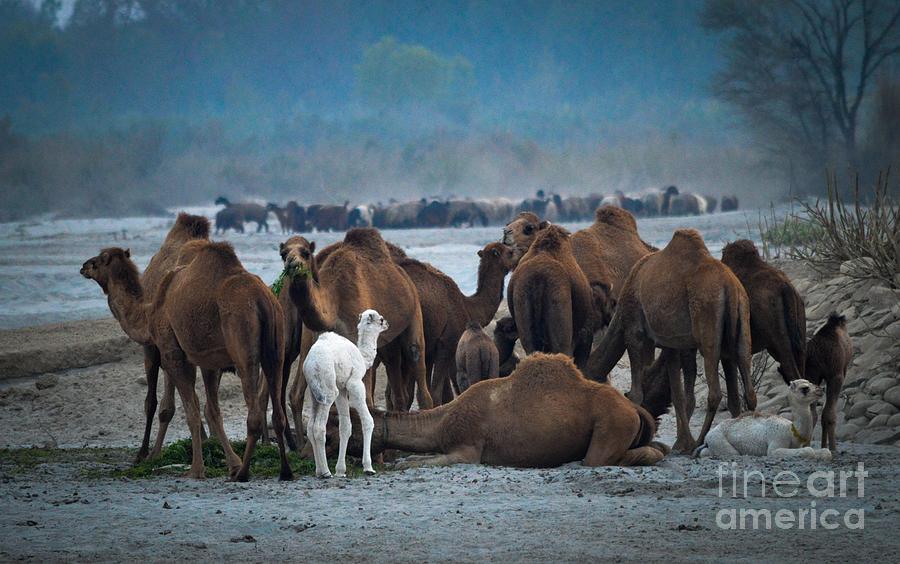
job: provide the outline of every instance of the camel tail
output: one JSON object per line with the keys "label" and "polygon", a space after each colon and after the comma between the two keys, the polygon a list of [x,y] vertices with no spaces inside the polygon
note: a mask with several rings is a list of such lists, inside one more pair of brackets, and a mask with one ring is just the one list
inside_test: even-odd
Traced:
{"label": "camel tail", "polygon": [[656,433],[656,420],[648,411],[641,406],[635,406],[640,420],[640,425],[639,430],[629,449],[633,449],[649,445]]}
{"label": "camel tail", "polygon": [[621,313],[623,309],[620,305],[616,310],[598,345],[591,354],[586,369],[586,376],[600,382],[607,382],[609,373],[625,352],[624,327]]}
{"label": "camel tail", "polygon": [[[791,355],[795,367],[796,377],[803,378],[805,373],[806,341],[806,330],[805,309],[801,300],[797,294],[792,288],[785,286],[782,290],[782,302],[785,327],[789,340]],[[790,384],[791,375],[780,369],[778,369],[786,383]]]}

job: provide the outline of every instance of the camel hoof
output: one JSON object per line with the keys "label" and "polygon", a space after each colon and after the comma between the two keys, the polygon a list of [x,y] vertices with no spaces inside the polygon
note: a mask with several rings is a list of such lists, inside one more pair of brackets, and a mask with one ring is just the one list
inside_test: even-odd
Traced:
{"label": "camel hoof", "polygon": [[681,454],[692,454],[696,448],[696,444],[693,440],[687,439],[678,439],[673,446],[672,449],[673,452]]}
{"label": "camel hoof", "polygon": [[326,473],[322,474],[317,474],[317,477],[324,480],[327,479],[331,479],[333,476],[330,471]]}
{"label": "camel hoof", "polygon": [[134,460],[133,465],[137,465],[141,463],[146,460],[148,456],[148,452],[145,450],[143,450],[138,452]]}
{"label": "camel hoof", "polygon": [[376,471],[373,469],[366,469],[363,471],[365,475],[371,476],[376,475]]}
{"label": "camel hoof", "polygon": [[234,476],[232,477],[227,481],[234,482],[238,482],[245,483],[249,481],[249,473],[245,474],[238,473]]}
{"label": "camel hoof", "polygon": [[292,471],[288,470],[286,471],[282,471],[279,476],[279,481],[292,481],[294,478]]}
{"label": "camel hoof", "polygon": [[197,471],[191,470],[184,474],[184,477],[190,479],[205,479],[205,471],[203,470]]}
{"label": "camel hoof", "polygon": [[346,472],[336,472],[334,475],[335,477],[340,478],[346,478],[347,476]]}

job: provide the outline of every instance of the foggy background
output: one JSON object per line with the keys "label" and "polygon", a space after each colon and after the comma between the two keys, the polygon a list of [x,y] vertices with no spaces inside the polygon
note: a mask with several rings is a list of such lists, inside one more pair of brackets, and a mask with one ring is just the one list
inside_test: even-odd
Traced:
{"label": "foggy background", "polygon": [[307,203],[357,203],[430,197],[503,196],[523,199],[539,189],[562,194],[610,193],[671,184],[702,194],[738,194],[744,207],[824,191],[826,168],[868,178],[900,160],[900,5],[890,1],[843,0],[751,1],[730,0],[558,1],[424,1],[0,0],[0,221],[53,211],[68,216],[103,217],[162,213],[166,206],[209,204],[218,195]]}

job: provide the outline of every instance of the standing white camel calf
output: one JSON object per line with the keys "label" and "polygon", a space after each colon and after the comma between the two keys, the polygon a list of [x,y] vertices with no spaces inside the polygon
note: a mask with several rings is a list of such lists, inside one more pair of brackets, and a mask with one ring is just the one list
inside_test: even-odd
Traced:
{"label": "standing white camel calf", "polygon": [[378,335],[389,328],[389,324],[376,310],[368,309],[360,315],[358,326],[358,344],[354,345],[351,341],[333,332],[322,333],[311,347],[303,364],[303,370],[312,398],[312,414],[307,425],[307,436],[313,447],[316,466],[316,476],[329,479],[332,475],[328,467],[325,448],[326,426],[331,406],[336,402],[339,418],[340,447],[335,472],[338,477],[346,476],[346,451],[352,429],[349,409],[351,405],[358,412],[363,433],[363,467],[366,474],[374,474],[371,457],[371,441],[374,423],[366,404],[366,395],[363,378],[368,369],[372,367],[376,355]]}
{"label": "standing white camel calf", "polygon": [[733,456],[737,455],[770,456],[781,458],[799,457],[826,460],[831,460],[831,452],[827,449],[815,449],[809,446],[814,424],[810,406],[824,395],[821,388],[804,379],[797,379],[790,383],[788,396],[794,418],[793,422],[779,415],[764,415],[752,412],[722,422],[708,433],[704,443],[696,451],[696,456]]}

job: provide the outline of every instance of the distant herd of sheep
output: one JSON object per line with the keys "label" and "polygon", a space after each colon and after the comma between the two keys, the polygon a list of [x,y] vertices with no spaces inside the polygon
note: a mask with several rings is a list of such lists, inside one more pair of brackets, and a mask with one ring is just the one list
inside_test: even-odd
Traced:
{"label": "distant herd of sheep", "polygon": [[602,205],[610,205],[622,208],[639,217],[698,215],[716,212],[717,205],[722,212],[735,211],[738,207],[738,197],[731,195],[722,196],[720,202],[712,196],[680,191],[674,185],[661,189],[654,188],[627,194],[617,191],[610,195],[595,194],[563,197],[557,194],[546,194],[541,190],[533,197],[518,202],[507,198],[461,199],[420,199],[414,201],[356,205],[352,208],[347,201],[342,205],[316,205],[302,206],[292,200],[282,207],[271,202],[266,206],[250,202],[234,203],[221,196],[214,203],[225,206],[215,216],[215,227],[217,234],[232,229],[243,234],[245,222],[256,223],[256,231],[269,231],[268,220],[270,212],[275,214],[283,232],[343,231],[355,227],[374,227],[382,229],[429,228],[504,225],[521,212],[531,212],[552,222],[582,222],[591,220],[595,209]]}

